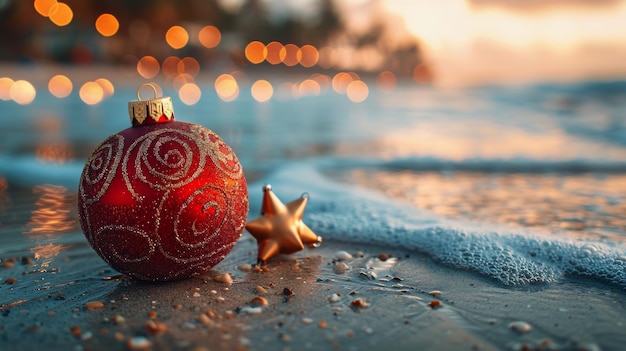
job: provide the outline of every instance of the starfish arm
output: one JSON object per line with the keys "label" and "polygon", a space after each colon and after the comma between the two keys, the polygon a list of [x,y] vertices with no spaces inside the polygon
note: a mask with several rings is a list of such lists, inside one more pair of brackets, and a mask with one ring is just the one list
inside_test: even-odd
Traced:
{"label": "starfish arm", "polygon": [[259,241],[258,246],[258,262],[265,262],[271,258],[278,255],[280,251],[279,243],[274,240],[266,240],[262,241]]}
{"label": "starfish arm", "polygon": [[322,238],[314,233],[307,225],[302,222],[301,222],[298,229],[298,233],[303,243],[304,244],[308,245],[312,245],[321,243],[322,239]]}
{"label": "starfish arm", "polygon": [[273,223],[268,217],[262,216],[246,223],[245,228],[257,241],[262,241],[268,239],[272,235],[273,227]]}
{"label": "starfish arm", "polygon": [[270,216],[278,215],[287,212],[287,208],[285,206],[281,201],[270,189],[264,192],[262,203],[261,214],[272,217]]}
{"label": "starfish arm", "polygon": [[286,207],[287,211],[295,218],[299,220],[301,220],[304,214],[305,209],[308,201],[308,197],[301,197],[287,204]]}

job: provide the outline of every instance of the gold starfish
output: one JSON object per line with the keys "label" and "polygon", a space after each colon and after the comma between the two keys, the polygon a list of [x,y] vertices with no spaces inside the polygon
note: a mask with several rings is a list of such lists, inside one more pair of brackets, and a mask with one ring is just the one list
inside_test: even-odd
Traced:
{"label": "gold starfish", "polygon": [[308,200],[308,193],[304,194],[298,199],[284,205],[272,191],[271,185],[267,184],[263,188],[264,193],[261,211],[261,216],[247,223],[245,227],[258,242],[258,263],[264,263],[269,259],[280,254],[290,254],[303,249],[305,244],[311,247],[317,247],[321,243],[322,237],[318,236],[301,220]]}

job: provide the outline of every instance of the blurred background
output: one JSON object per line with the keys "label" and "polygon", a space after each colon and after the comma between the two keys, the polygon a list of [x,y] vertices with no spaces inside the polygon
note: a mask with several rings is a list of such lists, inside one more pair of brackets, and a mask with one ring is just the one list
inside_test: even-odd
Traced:
{"label": "blurred background", "polygon": [[[208,0],[68,1],[42,0],[30,1],[0,0],[0,60],[4,63],[0,72],[0,98],[25,104],[33,94],[26,81],[17,84],[11,97],[10,88],[19,77],[11,74],[7,65],[31,66],[36,65],[84,67],[104,66],[136,71],[135,79],[165,79],[174,82],[177,90],[190,83],[182,92],[187,103],[197,100],[199,92],[192,84],[208,72],[229,74],[221,92],[217,83],[217,93],[226,100],[233,99],[234,84],[228,84],[233,71],[304,75],[296,87],[282,87],[298,90],[296,94],[319,94],[330,87],[343,94],[351,81],[369,78],[382,90],[392,90],[398,80],[449,87],[488,84],[616,78],[626,76],[626,2],[619,0],[554,0],[550,1],[444,0],[434,3],[423,0]],[[98,86],[66,76],[50,77],[49,89],[56,96],[68,95],[74,89],[82,89],[86,104],[98,101]],[[357,102],[366,98],[363,85],[354,83],[350,99]],[[111,76],[100,82],[104,98],[119,77]],[[259,83],[256,95],[261,100],[272,98],[266,83]]]}
{"label": "blurred background", "polygon": [[[71,199],[85,160],[102,139],[129,126],[125,104],[136,99],[137,87],[146,82],[156,82],[164,95],[173,96],[177,119],[204,125],[222,136],[238,155],[250,181],[256,181],[293,160],[328,157],[342,165],[330,176],[379,190],[445,216],[484,219],[510,224],[580,232],[592,228],[603,235],[624,235],[626,186],[626,0],[138,0],[130,1],[38,0],[0,0],[0,193],[19,192],[26,203],[38,201],[41,184],[62,185]],[[5,226],[15,207],[6,206],[0,220]],[[26,224],[16,218],[16,231]]]}

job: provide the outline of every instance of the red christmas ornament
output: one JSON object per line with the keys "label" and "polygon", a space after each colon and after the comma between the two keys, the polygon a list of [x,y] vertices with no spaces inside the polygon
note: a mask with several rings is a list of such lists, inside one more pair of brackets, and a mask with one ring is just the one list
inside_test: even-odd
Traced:
{"label": "red christmas ornament", "polygon": [[113,268],[140,280],[163,281],[187,278],[207,271],[223,259],[243,232],[248,212],[248,192],[243,170],[234,152],[217,134],[199,125],[175,121],[171,97],[156,98],[156,87],[149,85],[154,90],[155,99],[143,100],[138,96],[138,101],[129,101],[129,110],[132,126],[104,140],[90,156],[82,173],[79,186],[78,205],[81,226],[88,241],[98,254]]}

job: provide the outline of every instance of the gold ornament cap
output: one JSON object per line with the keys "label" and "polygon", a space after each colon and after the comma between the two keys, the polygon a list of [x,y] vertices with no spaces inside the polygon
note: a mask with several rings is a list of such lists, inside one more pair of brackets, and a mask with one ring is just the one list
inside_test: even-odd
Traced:
{"label": "gold ornament cap", "polygon": [[[143,126],[152,124],[169,122],[174,120],[174,114],[173,105],[171,97],[164,96],[158,97],[157,87],[151,83],[147,83],[140,86],[137,91],[137,101],[130,101],[128,104],[129,116],[133,127]],[[140,95],[141,91],[144,87],[148,87],[152,89],[154,93],[154,97],[151,99],[142,99]]]}

